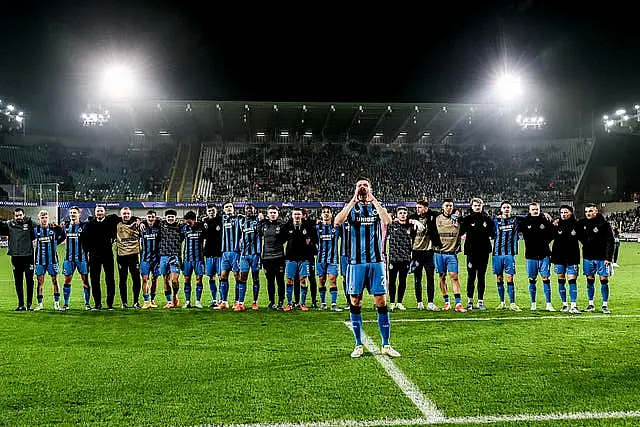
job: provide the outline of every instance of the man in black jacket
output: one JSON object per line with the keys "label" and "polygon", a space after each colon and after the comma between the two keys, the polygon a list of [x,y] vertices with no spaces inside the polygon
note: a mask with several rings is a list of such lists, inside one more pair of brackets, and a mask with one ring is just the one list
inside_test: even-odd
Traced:
{"label": "man in black jacket", "polygon": [[300,310],[307,311],[310,309],[306,306],[307,286],[307,280],[310,274],[309,263],[309,259],[315,254],[317,241],[317,234],[314,227],[303,219],[303,214],[301,208],[294,208],[292,212],[292,219],[281,228],[279,236],[280,241],[286,243],[286,249],[285,253],[287,282],[286,288],[287,298],[287,305],[284,310],[288,312],[293,309],[293,298],[294,279],[296,275],[300,277],[301,295],[301,301]]}
{"label": "man in black jacket", "polygon": [[[278,207],[274,205],[267,206],[267,217],[261,224],[260,231],[263,240],[263,244],[261,258],[267,283],[267,287],[269,302],[268,308],[278,310],[282,310],[285,296],[285,284],[284,280],[285,268],[284,247],[283,242],[278,238],[282,225],[278,219],[279,215],[279,211]],[[278,301],[276,306],[275,299],[276,282],[277,283]]]}
{"label": "man in black jacket", "polygon": [[522,234],[525,242],[525,254],[532,311],[537,310],[536,299],[537,287],[536,283],[538,274],[542,279],[547,311],[556,311],[552,305],[551,301],[550,266],[550,249],[549,245],[555,236],[555,230],[548,214],[541,215],[540,204],[536,202],[529,203],[529,212],[527,216],[521,218],[518,224],[518,232]]}
{"label": "man in black jacket", "polygon": [[[572,207],[568,205],[562,205],[560,208],[560,219],[554,221],[555,229],[555,236],[551,253],[551,260],[558,278],[558,288],[562,303],[561,312],[568,312],[574,314],[580,314],[580,310],[577,307],[577,298],[578,294],[577,283],[577,277],[579,269],[580,253],[580,247],[578,237],[578,223],[573,213],[574,211]],[[571,307],[567,303],[567,292],[566,287],[567,279],[569,284],[569,292]]]}
{"label": "man in black jacket", "polygon": [[206,208],[207,216],[201,220],[205,224],[204,237],[205,241],[203,250],[205,258],[205,273],[209,278],[209,287],[212,299],[209,307],[214,308],[218,307],[216,279],[221,274],[222,240],[222,217],[218,213],[215,204],[208,204]]}
{"label": "man in black jacket", "polygon": [[595,311],[594,301],[595,291],[595,274],[597,273],[600,279],[602,302],[602,312],[606,314],[612,313],[608,307],[609,287],[608,278],[610,274],[614,248],[614,239],[612,229],[608,222],[599,212],[596,204],[590,203],[585,206],[585,218],[581,218],[578,222],[579,238],[582,244],[583,254],[583,266],[584,274],[587,279],[587,287],[588,305],[584,311]]}
{"label": "man in black jacket", "polygon": [[[7,221],[0,221],[0,235],[9,237],[9,245],[7,254],[11,256],[11,260],[15,284],[16,293],[18,298],[18,305],[15,311],[24,311],[31,310],[34,290],[34,258],[33,235],[33,223],[30,218],[25,218],[24,210],[19,207],[14,210],[14,219]],[[23,278],[26,282],[26,307],[24,297]]]}
{"label": "man in black jacket", "polygon": [[115,293],[114,263],[112,246],[116,236],[116,227],[120,219],[118,215],[114,214],[106,215],[106,211],[104,205],[97,205],[95,209],[95,217],[88,222],[84,232],[84,238],[82,242],[83,247],[88,255],[89,261],[89,270],[91,286],[91,291],[94,301],[94,310],[102,310],[101,271],[104,270],[106,286],[106,301],[108,310],[113,310],[113,306]]}
{"label": "man in black jacket", "polygon": [[466,256],[468,277],[467,278],[467,295],[468,299],[467,310],[473,309],[474,289],[474,283],[477,277],[477,288],[478,292],[477,309],[482,310],[486,310],[483,299],[486,285],[486,272],[489,259],[489,255],[492,251],[491,240],[495,238],[495,231],[492,218],[484,212],[482,199],[478,198],[471,198],[471,214],[459,220],[460,226],[460,235],[466,235],[464,246],[464,253]]}

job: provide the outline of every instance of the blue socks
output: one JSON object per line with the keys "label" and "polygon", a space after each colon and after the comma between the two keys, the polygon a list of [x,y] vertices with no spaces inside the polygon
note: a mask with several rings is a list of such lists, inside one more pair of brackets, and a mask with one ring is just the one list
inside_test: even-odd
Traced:
{"label": "blue socks", "polygon": [[197,282],[196,287],[196,301],[200,301],[202,296],[203,290],[203,285],[200,283],[199,285]]}
{"label": "blue socks", "polygon": [[330,290],[331,300],[331,304],[337,304],[338,291],[336,286],[336,288],[331,288]]}
{"label": "blue socks", "polygon": [[593,301],[595,294],[595,279],[591,279],[587,278],[587,293],[588,301]]}
{"label": "blue socks", "polygon": [[223,301],[228,301],[228,293],[229,289],[228,280],[221,279],[220,282],[220,299]]}
{"label": "blue socks", "polygon": [[498,282],[497,284],[497,288],[500,302],[503,303],[505,302],[505,290],[503,282]]}
{"label": "blue socks", "polygon": [[601,284],[601,293],[603,304],[603,305],[607,305],[604,303],[608,303],[609,293],[609,286],[608,279],[602,279],[600,280]]}
{"label": "blue socks", "polygon": [[567,302],[567,292],[565,284],[566,283],[566,279],[558,279],[558,290],[561,300],[563,304]]}
{"label": "blue socks", "polygon": [[551,296],[552,298],[551,291],[551,284],[549,279],[545,280],[543,280],[543,288],[545,296],[546,303],[549,304],[551,303]]}
{"label": "blue socks", "polygon": [[191,300],[191,295],[192,287],[190,282],[184,284],[184,292],[186,302]]}
{"label": "blue socks", "polygon": [[378,307],[378,316],[377,314],[378,325],[382,341],[383,346],[389,345],[390,329],[390,318],[387,306],[386,305],[382,307]]}
{"label": "blue socks", "polygon": [[217,301],[217,288],[215,280],[211,280],[211,278],[209,282],[209,287],[212,299],[212,301]]}
{"label": "blue socks", "polygon": [[69,302],[71,290],[71,286],[64,286],[63,289],[63,293],[64,305],[69,305]]}
{"label": "blue socks", "polygon": [[84,298],[85,305],[89,305],[90,303],[90,289],[88,288],[84,288],[83,286],[83,290]]}
{"label": "blue socks", "polygon": [[529,279],[529,287],[530,299],[531,303],[535,303],[536,301],[537,292],[537,288],[535,279]]}
{"label": "blue socks", "polygon": [[361,313],[350,313],[350,318],[353,332],[356,343],[357,346],[362,345],[361,333],[362,323],[362,317]]}
{"label": "blue socks", "polygon": [[578,291],[577,283],[577,279],[569,279],[569,292],[570,300],[573,304],[577,301]]}
{"label": "blue socks", "polygon": [[238,281],[236,285],[237,286],[238,294],[236,301],[241,302],[239,303],[244,303],[246,292],[246,282],[244,282]]}
{"label": "blue socks", "polygon": [[507,282],[507,292],[509,297],[510,303],[514,304],[515,302],[515,287],[514,282]]}

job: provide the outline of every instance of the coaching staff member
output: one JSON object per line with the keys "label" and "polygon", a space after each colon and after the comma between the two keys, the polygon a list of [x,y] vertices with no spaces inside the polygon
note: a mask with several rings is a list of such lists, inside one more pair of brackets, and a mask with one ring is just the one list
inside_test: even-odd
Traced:
{"label": "coaching staff member", "polygon": [[[33,223],[29,218],[25,218],[24,210],[21,208],[14,209],[14,219],[9,221],[4,221],[0,222],[0,235],[9,236],[9,240],[8,255],[11,256],[11,260],[15,283],[15,287],[18,299],[18,306],[14,311],[23,311],[30,310],[32,304],[34,288],[34,249],[32,241],[33,239]],[[24,300],[23,277],[26,281],[26,288],[27,292],[26,305]]]}
{"label": "coaching staff member", "polygon": [[88,222],[84,232],[84,237],[82,242],[84,250],[88,254],[90,279],[92,292],[94,300],[94,309],[98,310],[102,309],[101,276],[102,269],[104,269],[107,295],[106,298],[107,308],[113,311],[113,306],[115,293],[114,263],[112,246],[116,236],[116,229],[117,225],[120,221],[120,217],[115,214],[106,215],[106,211],[104,205],[97,205],[95,209],[95,217]]}

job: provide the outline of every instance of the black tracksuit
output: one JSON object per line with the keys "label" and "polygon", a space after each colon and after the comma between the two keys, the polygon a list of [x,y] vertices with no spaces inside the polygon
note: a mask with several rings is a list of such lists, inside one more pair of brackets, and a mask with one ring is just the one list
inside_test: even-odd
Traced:
{"label": "black tracksuit", "polygon": [[579,232],[578,227],[578,222],[573,215],[567,220],[560,219],[555,229],[555,236],[552,247],[551,254],[551,262],[556,265],[578,265],[580,261],[580,248],[578,236]]}
{"label": "black tracksuit", "polygon": [[4,222],[0,222],[0,235],[9,236],[9,245],[7,254],[11,257],[15,286],[19,307],[25,307],[23,280],[26,281],[26,306],[28,309],[32,305],[34,289],[34,250],[32,241],[33,239],[33,222],[28,218],[21,220],[12,220]]}
{"label": "black tracksuit", "polygon": [[582,218],[578,221],[579,239],[582,243],[583,259],[595,261],[613,261],[614,239],[612,228],[602,215],[599,213],[592,219]]}
{"label": "black tracksuit", "polygon": [[279,235],[282,225],[278,220],[272,221],[267,219],[261,223],[260,232],[263,239],[263,244],[261,258],[263,267],[267,281],[267,288],[269,300],[271,304],[275,303],[275,291],[277,282],[278,298],[278,305],[282,306],[285,296],[285,282],[284,278],[285,272],[284,246],[281,240],[279,240]]}
{"label": "black tracksuit", "polygon": [[483,300],[486,286],[486,272],[488,264],[489,256],[492,250],[491,239],[495,239],[495,232],[493,220],[485,212],[473,213],[459,220],[461,236],[466,234],[464,246],[464,253],[466,256],[468,277],[467,282],[467,298],[473,299],[475,287],[474,283],[477,277],[478,300]]}
{"label": "black tracksuit", "polygon": [[100,279],[102,269],[104,269],[106,286],[106,302],[108,308],[113,308],[115,293],[114,262],[113,255],[113,243],[116,237],[116,227],[121,218],[115,214],[109,214],[101,221],[95,218],[88,221],[84,232],[84,237],[82,241],[83,248],[88,255],[90,279],[95,308],[101,309],[102,305],[102,296]]}

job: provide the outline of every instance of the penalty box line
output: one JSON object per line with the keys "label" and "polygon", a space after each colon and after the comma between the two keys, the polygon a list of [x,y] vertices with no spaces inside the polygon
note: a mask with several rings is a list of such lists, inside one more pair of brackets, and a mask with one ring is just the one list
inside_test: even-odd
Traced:
{"label": "penalty box line", "polygon": [[[363,427],[386,426],[410,426],[444,424],[451,425],[487,424],[505,422],[532,422],[586,420],[625,419],[640,418],[640,411],[619,411],[615,412],[590,412],[568,413],[536,414],[520,414],[497,416],[455,417],[402,419],[391,419],[387,418],[375,420],[343,420],[308,422],[261,423],[249,424],[217,424],[218,426],[241,427]],[[207,424],[202,426],[214,426],[214,424]]]}
{"label": "penalty box line", "polygon": [[[579,320],[602,319],[636,319],[640,318],[640,314],[594,314],[586,313],[578,315],[552,315],[530,316],[498,317],[464,317],[442,318],[429,318],[411,319],[393,318],[391,323],[411,323],[434,322],[482,322],[505,321],[523,321],[538,320],[561,319]],[[375,320],[364,320],[363,323],[373,323],[378,322]]]}

